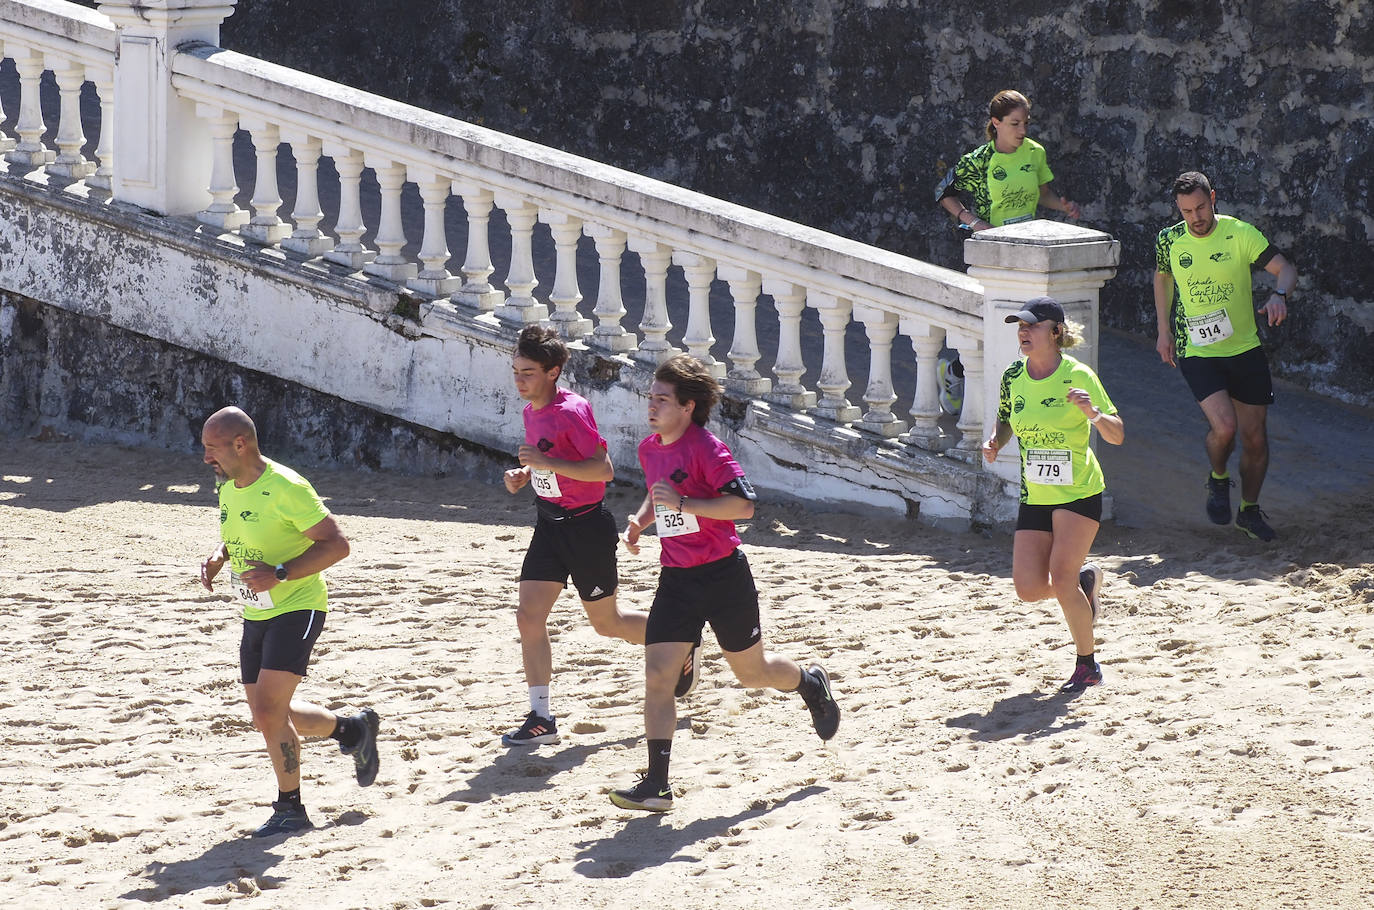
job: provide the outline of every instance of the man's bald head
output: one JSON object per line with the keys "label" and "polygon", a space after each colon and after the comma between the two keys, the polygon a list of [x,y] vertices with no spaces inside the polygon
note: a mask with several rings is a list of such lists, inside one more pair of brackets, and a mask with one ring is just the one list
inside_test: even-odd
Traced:
{"label": "man's bald head", "polygon": [[230,406],[218,410],[206,420],[203,431],[218,437],[230,439],[241,436],[256,448],[257,443],[256,426],[248,414],[238,407]]}

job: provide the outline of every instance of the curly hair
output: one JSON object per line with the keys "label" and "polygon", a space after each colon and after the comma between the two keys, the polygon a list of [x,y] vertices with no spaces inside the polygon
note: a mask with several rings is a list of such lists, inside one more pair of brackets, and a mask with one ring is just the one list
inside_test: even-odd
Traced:
{"label": "curly hair", "polygon": [[701,361],[687,354],[679,354],[665,361],[657,367],[653,379],[673,386],[678,403],[684,405],[690,401],[696,403],[691,415],[693,422],[699,425],[705,425],[711,411],[721,398],[721,386]]}
{"label": "curly hair", "polygon": [[514,352],[516,356],[525,358],[540,364],[546,372],[556,367],[563,368],[569,359],[569,353],[565,344],[555,329],[533,324],[525,327],[521,332]]}

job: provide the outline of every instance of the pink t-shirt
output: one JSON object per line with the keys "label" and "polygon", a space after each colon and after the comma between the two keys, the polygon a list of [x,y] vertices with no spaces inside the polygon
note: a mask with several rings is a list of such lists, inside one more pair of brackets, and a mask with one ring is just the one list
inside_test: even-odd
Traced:
{"label": "pink t-shirt", "polygon": [[[535,446],[552,458],[568,461],[583,461],[596,455],[598,450],[607,446],[605,439],[600,435],[589,402],[576,394],[559,387],[549,405],[537,410],[529,403],[523,410],[526,444]],[[576,480],[560,475],[554,475],[559,495],[541,497],[569,510],[599,502],[604,496],[606,483]],[[537,494],[541,487],[537,481],[534,485]]]}
{"label": "pink t-shirt", "polygon": [[[705,428],[693,423],[682,437],[670,445],[663,445],[658,434],[652,434],[641,442],[637,451],[648,487],[660,480],[666,480],[686,498],[716,498],[723,495],[719,490],[744,473],[727,447]],[[699,527],[696,532],[668,537],[660,535],[662,565],[670,567],[693,567],[723,558],[739,547],[740,541],[733,521],[694,516]]]}

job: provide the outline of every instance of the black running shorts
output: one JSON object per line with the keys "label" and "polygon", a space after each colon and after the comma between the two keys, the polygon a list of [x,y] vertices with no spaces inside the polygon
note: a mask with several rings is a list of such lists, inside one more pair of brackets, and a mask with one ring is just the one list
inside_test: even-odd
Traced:
{"label": "black running shorts", "polygon": [[615,520],[603,503],[586,514],[556,521],[540,514],[519,575],[519,581],[544,581],[555,582],[565,586],[570,576],[582,601],[592,602],[612,596],[617,589],[618,577],[617,562],[618,532]]}
{"label": "black running shorts", "polygon": [[1248,405],[1263,406],[1273,404],[1274,397],[1270,370],[1263,349],[1259,346],[1230,357],[1183,357],[1178,359],[1178,365],[1196,401],[1200,402],[1219,391],[1225,391],[1235,400]]}
{"label": "black running shorts", "polygon": [[746,650],[761,640],[758,593],[745,555],[737,548],[731,555],[696,567],[663,567],[646,627],[646,644],[697,641],[706,623],[710,624],[722,650],[731,653]]}
{"label": "black running shorts", "polygon": [[314,610],[295,610],[264,620],[245,620],[240,648],[241,681],[245,684],[256,684],[260,669],[286,671],[302,677],[307,676],[307,668],[313,647],[324,626],[326,612]]}
{"label": "black running shorts", "polygon": [[1100,522],[1102,510],[1102,494],[1098,493],[1092,496],[1062,504],[1040,505],[1020,504],[1015,530],[1033,530],[1053,532],[1053,515],[1054,510],[1066,510]]}

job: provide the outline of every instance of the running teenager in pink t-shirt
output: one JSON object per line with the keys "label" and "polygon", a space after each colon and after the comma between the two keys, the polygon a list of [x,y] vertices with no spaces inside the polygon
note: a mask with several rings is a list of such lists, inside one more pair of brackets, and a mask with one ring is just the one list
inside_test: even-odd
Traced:
{"label": "running teenager in pink t-shirt", "polygon": [[841,716],[825,670],[816,662],[804,669],[791,659],[765,650],[761,636],[758,593],[733,522],[753,518],[756,494],[727,447],[703,426],[720,396],[719,385],[699,360],[680,354],[659,365],[650,392],[647,421],[654,432],[639,445],[639,456],[649,490],[637,513],[630,516],[623,539],[631,553],[637,552],[640,533],[653,522],[661,544],[662,571],[645,632],[646,652],[645,722],[649,761],[647,774],[632,788],[612,792],[611,801],[622,808],[655,811],[670,810],[674,796],[667,776],[675,718],[674,686],[684,661],[709,622],[733,673],[744,687],[798,691],[809,709],[816,732],[824,741],[834,737]]}
{"label": "running teenager in pink t-shirt", "polygon": [[537,523],[520,574],[517,618],[530,710],[519,728],[501,737],[506,746],[535,746],[559,741],[555,717],[550,706],[552,655],[546,620],[570,576],[594,629],[600,634],[642,645],[648,613],[618,607],[615,594],[618,586],[616,525],[603,500],[605,485],[615,475],[605,439],[600,435],[589,402],[557,385],[569,352],[555,330],[533,325],[522,330],[512,361],[516,390],[527,403],[523,412],[526,440],[517,452],[521,467],[505,472],[504,483],[511,494],[531,485],[536,495]]}

